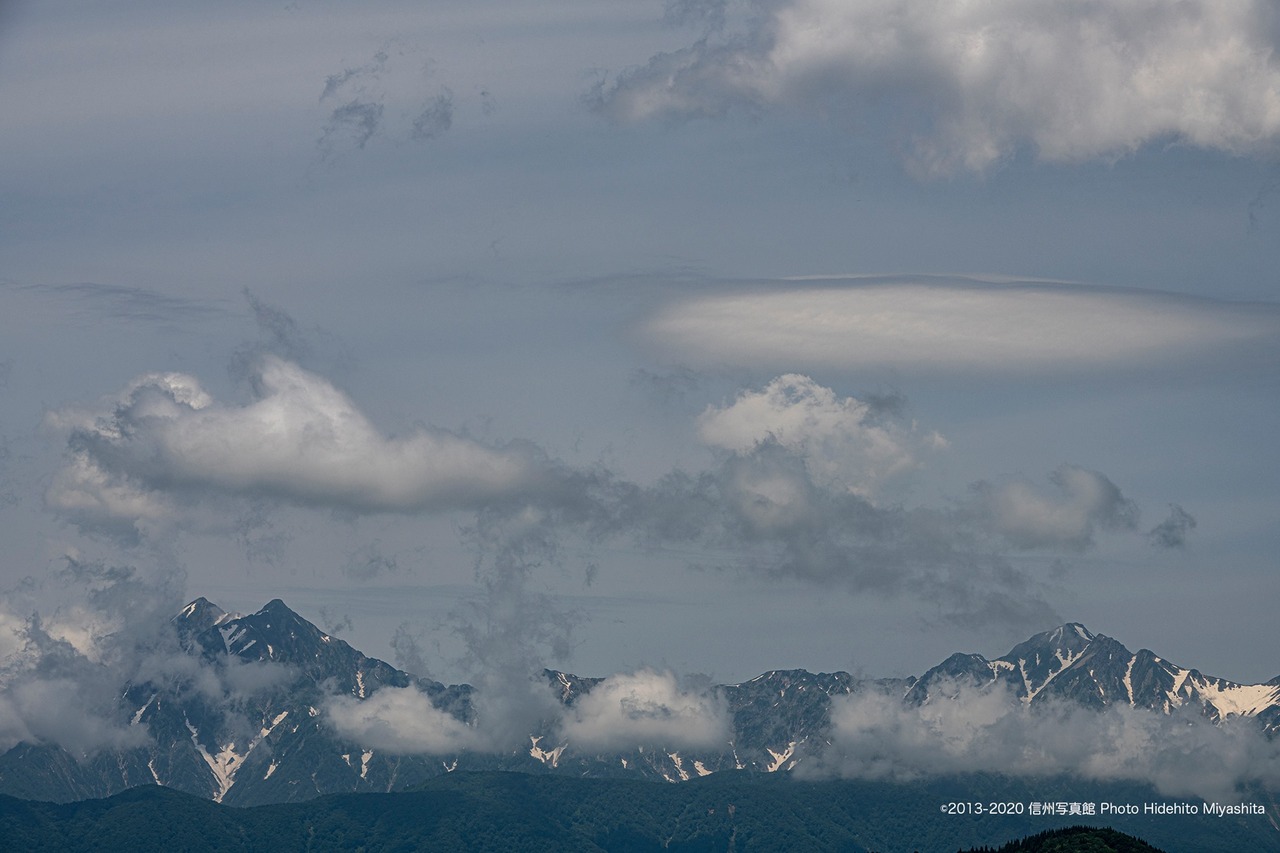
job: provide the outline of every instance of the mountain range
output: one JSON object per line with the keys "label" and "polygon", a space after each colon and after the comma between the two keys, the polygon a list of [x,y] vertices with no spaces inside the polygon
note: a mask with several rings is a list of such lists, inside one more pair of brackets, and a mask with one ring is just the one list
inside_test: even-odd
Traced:
{"label": "mountain range", "polygon": [[[718,741],[648,733],[629,743],[576,736],[556,720],[602,696],[606,680],[550,670],[532,674],[534,694],[545,696],[549,707],[520,740],[498,748],[479,748],[469,737],[483,711],[477,688],[423,679],[366,655],[307,621],[277,599],[251,615],[229,613],[200,597],[183,608],[165,629],[170,644],[158,650],[155,663],[119,690],[113,723],[134,736],[117,745],[77,755],[52,742],[21,742],[0,756],[0,794],[61,802],[108,796],[139,784],[158,784],[222,803],[240,805],[303,801],[327,793],[400,791],[454,770],[505,770],[578,776],[681,781],[722,772],[773,773],[820,762],[831,737],[833,701],[845,696],[878,696],[906,708],[926,708],[965,692],[1006,697],[1028,711],[1062,702],[1088,709],[1127,707],[1157,715],[1190,714],[1214,725],[1242,719],[1272,739],[1280,729],[1280,677],[1263,684],[1241,684],[1178,666],[1144,649],[1133,653],[1117,641],[1072,622],[1034,636],[997,658],[957,653],[915,678],[866,679],[843,673],[773,670],[741,683],[704,687],[696,695],[726,723]],[[393,730],[398,719],[420,720],[427,709],[445,733],[457,736],[457,745],[414,746]],[[374,697],[414,697],[409,716],[369,713],[358,733],[335,723],[336,707],[354,713],[375,708]],[[628,719],[679,714],[624,695],[621,708]]]}

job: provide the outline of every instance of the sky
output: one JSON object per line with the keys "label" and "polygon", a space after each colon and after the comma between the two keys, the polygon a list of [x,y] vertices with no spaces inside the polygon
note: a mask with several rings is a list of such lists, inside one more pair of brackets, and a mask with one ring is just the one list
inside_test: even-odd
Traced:
{"label": "sky", "polygon": [[367,653],[448,682],[544,664],[590,676],[656,670],[732,683],[778,667],[889,676],[918,674],[956,650],[996,654],[1068,620],[1216,676],[1253,683],[1280,674],[1268,637],[1280,591],[1280,13],[1266,0],[936,3],[925,0],[596,0],[592,2],[288,2],[191,5],[8,0],[0,19],[0,646],[35,612],[50,633],[85,648],[143,614],[172,612],[197,595],[246,613],[276,597]]}

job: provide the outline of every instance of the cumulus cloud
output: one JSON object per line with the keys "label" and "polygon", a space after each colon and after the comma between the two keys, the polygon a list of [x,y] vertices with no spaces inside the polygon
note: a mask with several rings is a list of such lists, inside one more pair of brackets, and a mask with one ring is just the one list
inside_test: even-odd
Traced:
{"label": "cumulus cloud", "polygon": [[733,736],[724,698],[713,692],[683,689],[672,673],[645,669],[632,673],[613,675],[598,683],[566,709],[559,731],[571,748],[580,752],[642,748],[722,748]]}
{"label": "cumulus cloud", "polygon": [[740,365],[760,367],[863,369],[890,367],[944,372],[987,371],[1010,374],[1164,366],[1252,345],[1273,347],[1280,332],[1280,313],[1271,305],[1244,305],[1156,292],[1039,282],[987,282],[970,279],[829,280],[821,284],[784,282],[673,300],[648,320],[642,332],[669,357],[697,365]]}
{"label": "cumulus cloud", "polygon": [[253,380],[255,400],[243,406],[217,404],[193,376],[153,373],[136,379],[120,394],[92,410],[53,412],[49,424],[68,433],[69,462],[54,480],[46,499],[51,507],[85,528],[119,529],[173,513],[183,498],[210,494],[330,508],[358,513],[448,510],[508,499],[534,487],[543,473],[541,458],[530,446],[491,447],[445,430],[421,428],[403,437],[384,437],[347,396],[326,380],[276,356],[263,356]]}
{"label": "cumulus cloud", "polygon": [[1064,702],[1027,708],[1009,691],[954,684],[934,695],[949,696],[920,705],[904,704],[899,697],[872,692],[832,698],[830,748],[813,763],[800,764],[800,773],[901,781],[946,774],[984,772],[1029,777],[1068,774],[1091,780],[1152,783],[1163,795],[1233,799],[1242,787],[1259,781],[1272,786],[1280,779],[1280,746],[1267,740],[1249,720],[1235,720],[1217,726],[1198,716],[1182,713],[1167,715],[1117,704],[1100,710]]}
{"label": "cumulus cloud", "polygon": [[733,403],[723,407],[709,406],[697,420],[699,437],[708,445],[743,453],[769,438],[803,459],[813,479],[824,486],[870,497],[885,482],[919,467],[921,451],[946,447],[945,439],[935,431],[922,436],[914,423],[904,424],[866,402],[850,397],[838,398],[834,391],[803,375],[791,374],[778,377],[758,391],[742,391]]}
{"label": "cumulus cloud", "polygon": [[1124,497],[1119,488],[1104,475],[1077,466],[1063,465],[1050,475],[1049,480],[1057,489],[1057,494],[1047,494],[1023,480],[996,484],[983,481],[971,486],[974,496],[970,506],[979,517],[981,523],[1005,538],[1014,547],[1022,549],[1051,548],[1080,551],[1093,546],[1095,530],[1131,530],[1136,527],[1139,513],[1136,504]]}
{"label": "cumulus cloud", "polygon": [[1262,0],[1133,0],[1108,4],[1077,0],[988,0],[959,4],[922,0],[770,0],[733,6],[677,3],[668,7],[668,19],[699,18],[710,23],[701,38],[687,47],[653,56],[644,66],[624,71],[597,93],[597,108],[622,121],[718,117],[736,109],[753,113],[788,108],[841,117],[859,126],[886,127],[914,173],[930,176],[987,169],[1023,149],[1054,163],[1118,157],[1150,143],[1174,140],[1235,154],[1273,150],[1280,137],[1280,31],[1274,6]]}
{"label": "cumulus cloud", "polygon": [[330,697],[325,704],[323,712],[328,723],[338,735],[364,747],[399,754],[448,754],[481,747],[482,741],[474,729],[446,712],[436,708],[427,695],[413,686],[401,688],[386,686],[364,700],[348,695]]}

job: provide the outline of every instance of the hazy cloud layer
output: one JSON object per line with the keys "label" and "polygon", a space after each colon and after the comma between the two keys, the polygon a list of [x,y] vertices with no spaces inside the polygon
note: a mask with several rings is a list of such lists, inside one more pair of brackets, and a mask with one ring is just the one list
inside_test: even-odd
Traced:
{"label": "hazy cloud layer", "polygon": [[640,747],[663,748],[721,748],[732,739],[732,729],[724,698],[712,692],[683,689],[672,673],[645,669],[632,673],[616,674],[605,679],[565,710],[559,733],[571,748],[579,752],[626,750]]}
{"label": "hazy cloud layer", "polygon": [[669,357],[698,364],[851,369],[888,366],[944,372],[971,371],[1029,374],[1071,370],[1163,366],[1170,362],[1189,363],[1230,349],[1257,346],[1273,348],[1280,335],[1280,316],[1273,306],[1245,305],[1152,292],[1048,283],[997,283],[972,280],[847,280],[788,282],[673,300],[648,321],[642,331]]}
{"label": "hazy cloud layer", "polygon": [[800,773],[898,781],[945,774],[987,772],[1024,776],[1075,775],[1086,779],[1139,781],[1151,784],[1168,796],[1197,796],[1232,801],[1241,786],[1259,781],[1271,786],[1280,781],[1280,746],[1266,739],[1251,720],[1232,720],[1219,727],[1192,713],[1166,715],[1116,704],[1100,711],[1066,703],[1028,708],[1009,692],[955,685],[934,694],[949,696],[921,705],[905,705],[898,696],[870,693],[833,698],[831,746],[814,764],[802,763]]}
{"label": "hazy cloud layer", "polygon": [[679,4],[669,8],[668,19],[703,24],[703,36],[687,47],[651,57],[645,65],[625,71],[598,92],[598,107],[620,120],[719,117],[736,110],[752,113],[790,108],[839,118],[887,134],[915,173],[931,176],[984,170],[1026,147],[1043,160],[1067,162],[1121,156],[1149,143],[1176,140],[1236,154],[1272,150],[1280,136],[1280,26],[1274,6],[1264,0],[1133,0],[1108,4],[1079,0],[985,0],[957,5],[927,0],[767,0],[761,3],[727,5]]}
{"label": "hazy cloud layer", "polygon": [[493,448],[445,430],[421,428],[404,437],[384,437],[344,393],[322,378],[271,355],[261,358],[254,380],[255,400],[243,406],[217,404],[192,377],[180,374],[149,374],[134,381],[119,395],[92,410],[53,412],[47,421],[68,433],[69,463],[56,476],[46,499],[51,507],[83,527],[125,528],[173,512],[173,497],[206,493],[249,498],[266,498],[297,505],[332,508],[356,513],[448,510],[501,500],[533,487],[539,476],[539,456],[528,446]]}

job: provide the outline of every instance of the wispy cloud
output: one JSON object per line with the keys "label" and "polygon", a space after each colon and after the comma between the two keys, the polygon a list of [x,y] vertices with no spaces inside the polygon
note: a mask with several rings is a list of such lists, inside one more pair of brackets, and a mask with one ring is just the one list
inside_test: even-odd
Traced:
{"label": "wispy cloud", "polygon": [[72,303],[74,311],[80,311],[95,318],[107,317],[131,321],[155,323],[200,322],[235,316],[235,312],[217,300],[190,298],[140,287],[90,282],[40,285],[21,285],[21,290],[60,297]]}

